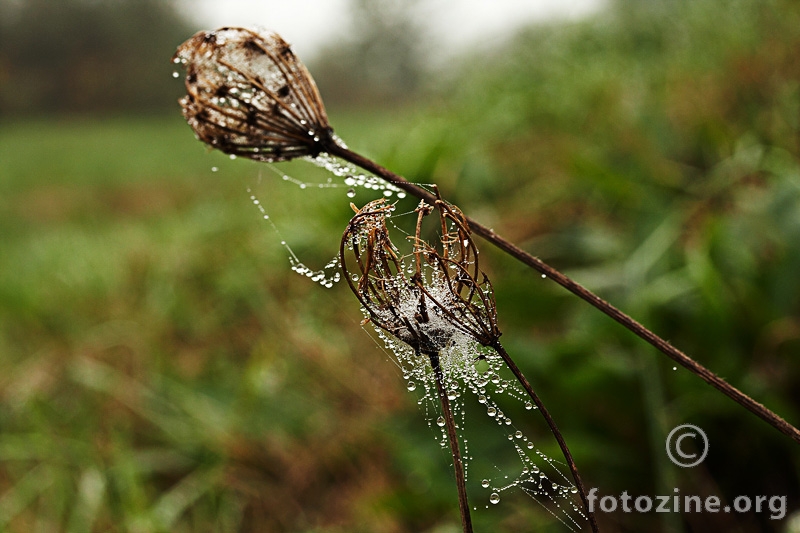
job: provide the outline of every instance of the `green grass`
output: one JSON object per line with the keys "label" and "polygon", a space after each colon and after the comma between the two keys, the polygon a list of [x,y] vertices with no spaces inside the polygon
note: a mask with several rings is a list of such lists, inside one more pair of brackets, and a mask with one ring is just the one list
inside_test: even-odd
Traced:
{"label": "green grass", "polygon": [[[397,371],[362,328],[356,301],[343,285],[327,290],[291,272],[283,237],[309,266],[320,267],[333,256],[350,212],[343,190],[298,190],[269,167],[206,152],[176,112],[172,117],[4,122],[0,134],[0,531],[445,531],[459,522],[449,465]],[[723,26],[687,5],[671,19],[640,12],[630,20],[610,17],[575,25],[538,28],[514,41],[502,58],[476,59],[440,106],[368,112],[330,111],[334,127],[350,146],[416,181],[441,183],[443,194],[471,214],[604,296],[791,422],[799,420],[800,148],[796,8],[779,19],[745,1],[745,16],[727,15]],[[788,495],[790,513],[799,508],[797,446],[646,346],[607,318],[483,244],[484,263],[495,285],[504,343],[552,411],[574,453],[587,485],[607,494],[705,493],[731,498],[741,494]],[[676,470],[664,458],[663,437],[682,421],[698,424],[710,435],[712,453],[703,470]],[[522,531],[546,519],[530,499],[505,496],[503,504],[475,516],[483,531]],[[706,523],[620,513],[600,519],[621,531],[694,531],[731,529],[721,514]],[[485,433],[483,466],[512,461],[497,434]],[[305,181],[325,181],[326,174],[304,162],[273,167]],[[740,531],[781,531],[782,524],[750,515],[739,517]],[[281,234],[260,218],[247,189],[263,202]],[[684,35],[679,47],[670,37],[678,19]],[[557,456],[542,432],[542,448]],[[480,509],[482,493],[471,495]]]}

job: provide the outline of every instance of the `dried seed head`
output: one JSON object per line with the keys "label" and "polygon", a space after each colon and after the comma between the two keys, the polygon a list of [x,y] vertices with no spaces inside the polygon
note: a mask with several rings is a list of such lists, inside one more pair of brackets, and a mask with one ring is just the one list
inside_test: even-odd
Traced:
{"label": "dried seed head", "polygon": [[[436,354],[465,337],[484,346],[493,346],[501,334],[497,325],[496,308],[490,281],[480,269],[478,263],[478,252],[472,240],[466,219],[458,208],[438,199],[433,207],[422,201],[417,209],[418,217],[415,234],[411,239],[413,252],[404,258],[390,240],[386,219],[394,208],[381,199],[372,202],[356,212],[343,235],[340,250],[340,260],[346,280],[372,322],[421,353]],[[434,209],[438,211],[441,228],[440,245],[437,249],[420,238],[422,222]]]}
{"label": "dried seed head", "polygon": [[185,118],[200,140],[226,153],[262,161],[283,161],[302,156],[317,155],[335,140],[317,87],[306,68],[293,53],[290,46],[278,34],[239,28],[223,28],[213,31],[201,31],[182,44],[173,57],[173,62],[182,65],[186,71],[185,83],[188,94],[180,100]]}

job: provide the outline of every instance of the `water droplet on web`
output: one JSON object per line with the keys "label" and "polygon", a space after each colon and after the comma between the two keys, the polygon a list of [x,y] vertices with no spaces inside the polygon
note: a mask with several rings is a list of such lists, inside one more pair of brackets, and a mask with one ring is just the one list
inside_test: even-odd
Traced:
{"label": "water droplet on web", "polygon": [[415,382],[413,381],[409,381],[407,385],[407,389],[410,391],[414,391],[415,390],[417,386]]}
{"label": "water droplet on web", "polygon": [[446,424],[444,417],[440,416],[437,420],[436,422],[439,427],[444,427]]}
{"label": "water droplet on web", "polygon": [[487,410],[487,414],[491,417],[493,417],[497,414],[497,410],[493,407],[489,407]]}
{"label": "water droplet on web", "polygon": [[500,502],[500,495],[497,493],[492,493],[489,499],[490,503],[495,504],[496,504]]}
{"label": "water droplet on web", "polygon": [[481,483],[481,486],[484,488],[489,488],[490,484],[490,481],[487,479],[483,479]]}
{"label": "water droplet on web", "polygon": [[522,438],[523,436],[523,435],[522,431],[519,431],[519,430],[515,432],[514,436],[517,438]]}
{"label": "water droplet on web", "polygon": [[219,170],[218,167],[215,166],[211,168],[212,173],[213,172],[217,172]]}
{"label": "water droplet on web", "polygon": [[230,154],[229,157],[232,160],[234,160],[238,157],[234,154]]}
{"label": "water droplet on web", "polygon": [[179,72],[175,71],[172,73],[172,77],[174,78],[178,78],[180,76]]}
{"label": "water droplet on web", "polygon": [[529,449],[533,449],[534,447],[534,446],[533,442],[528,442],[527,447]]}
{"label": "water droplet on web", "polygon": [[526,401],[525,404],[525,409],[527,410],[531,410],[533,407],[532,403],[530,401]]}
{"label": "water droplet on web", "polygon": [[356,196],[356,191],[352,188],[351,188],[347,191],[346,195],[350,198],[352,198]]}

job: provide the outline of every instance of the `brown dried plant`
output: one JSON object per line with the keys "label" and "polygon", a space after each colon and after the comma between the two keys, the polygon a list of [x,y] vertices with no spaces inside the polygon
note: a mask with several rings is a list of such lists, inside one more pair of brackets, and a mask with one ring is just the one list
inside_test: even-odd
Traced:
{"label": "brown dried plant", "polygon": [[316,85],[304,65],[297,59],[288,43],[275,33],[254,31],[240,28],[223,28],[213,32],[199,32],[180,46],[173,57],[173,62],[185,66],[187,95],[180,100],[184,116],[200,140],[226,153],[261,161],[284,161],[298,157],[319,154],[332,139],[332,131]]}
{"label": "brown dried plant", "polygon": [[[499,341],[501,332],[498,326],[496,305],[490,280],[479,267],[479,254],[465,216],[457,207],[442,200],[438,197],[432,206],[421,200],[416,210],[417,218],[414,235],[409,237],[413,245],[411,267],[392,242],[386,222],[394,207],[381,199],[369,203],[360,210],[351,204],[356,213],[345,230],[340,245],[340,263],[349,286],[361,303],[364,312],[372,323],[411,347],[416,354],[428,356],[433,370],[453,458],[464,531],[472,531],[460,449],[440,363],[440,354],[454,342],[454,337],[464,336],[485,347],[493,348],[504,360],[539,409],[557,440],[570,469],[593,531],[597,531],[597,524],[588,504],[584,487],[566,442],[546,408]],[[422,222],[435,210],[439,215],[439,246],[435,247],[422,238]]]}
{"label": "brown dried plant", "polygon": [[[320,95],[312,78],[286,42],[275,33],[237,28],[199,32],[180,46],[172,60],[186,69],[186,95],[180,101],[185,117],[199,140],[227,154],[268,162],[328,154],[358,166],[426,202],[419,210],[420,218],[433,206],[440,211],[440,217],[455,228],[455,233],[441,232],[446,242],[438,253],[420,241],[415,244],[416,264],[438,265],[431,271],[454,272],[448,279],[423,281],[419,271],[395,288],[390,281],[399,263],[379,223],[390,207],[383,204],[370,204],[359,212],[348,227],[352,237],[364,238],[359,266],[360,282],[351,286],[376,324],[429,357],[446,338],[435,333],[435,321],[428,323],[416,319],[439,316],[478,342],[496,349],[541,409],[541,405],[524,377],[500,344],[493,301],[483,289],[490,286],[477,266],[477,252],[470,238],[465,245],[460,236],[473,232],[524,264],[578,296],[783,433],[800,443],[800,431],[782,418],[725,381],[626,314],[555,269],[443,201],[435,195],[350,149],[332,132]],[[393,302],[400,297],[416,302],[414,311],[398,309]],[[442,283],[452,301],[439,300],[431,288]],[[382,274],[374,280],[365,274]]]}

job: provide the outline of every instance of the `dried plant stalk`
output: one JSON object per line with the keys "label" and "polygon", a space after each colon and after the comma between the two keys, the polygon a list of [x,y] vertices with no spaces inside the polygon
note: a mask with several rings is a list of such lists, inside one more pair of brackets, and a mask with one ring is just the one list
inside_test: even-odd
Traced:
{"label": "dried plant stalk", "polygon": [[[317,88],[306,68],[296,57],[287,43],[276,34],[239,28],[224,28],[214,31],[200,32],[179,47],[172,61],[185,67],[187,95],[181,99],[183,114],[199,139],[222,152],[261,161],[281,161],[324,153],[341,158],[374,174],[431,205],[438,200],[435,195],[346,147],[333,133]],[[576,282],[478,222],[460,215],[467,227],[503,251],[560,285],[613,319],[667,356],[795,441],[800,443],[800,430],[761,404],[731,385],[629,316]],[[398,338],[409,338],[417,342],[421,350],[436,347],[425,343],[431,332],[414,324],[406,315],[392,315],[388,309],[389,317],[383,311],[370,318],[378,323],[382,320]],[[463,328],[488,341],[495,332],[487,322],[485,331],[476,327],[474,310],[466,306],[453,313]],[[359,297],[380,304],[380,293],[361,292]],[[469,283],[455,281],[458,290],[471,290]],[[424,293],[416,284],[409,288],[389,289]],[[387,250],[385,267],[392,268],[393,260]],[[452,264],[443,256],[436,260]],[[376,265],[362,265],[368,270]],[[478,285],[478,276],[471,279]],[[424,297],[421,302],[428,305]]]}
{"label": "dried plant stalk", "polygon": [[[399,251],[390,240],[386,219],[394,208],[383,199],[371,202],[356,212],[344,233],[340,245],[340,261],[346,280],[373,324],[410,346],[416,354],[428,355],[435,375],[454,461],[460,504],[465,532],[469,521],[466,490],[455,428],[443,382],[439,356],[459,336],[465,336],[483,346],[493,348],[502,358],[541,412],[555,437],[568,464],[593,531],[598,532],[595,516],[589,507],[584,486],[566,442],[551,416],[524,376],[500,343],[501,332],[498,326],[496,306],[490,281],[479,265],[479,254],[465,217],[458,208],[437,198],[433,207],[422,200],[416,210],[418,214],[415,233],[411,238],[413,245],[413,268],[409,269]],[[439,213],[440,231],[440,247],[434,247],[422,239],[422,220],[434,210]]]}

